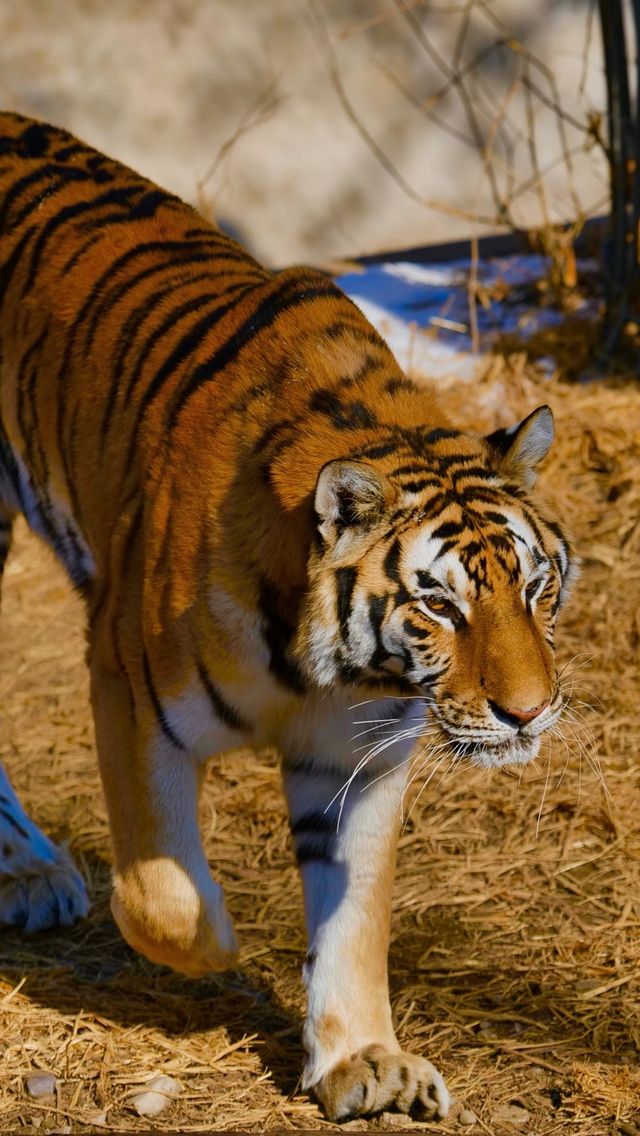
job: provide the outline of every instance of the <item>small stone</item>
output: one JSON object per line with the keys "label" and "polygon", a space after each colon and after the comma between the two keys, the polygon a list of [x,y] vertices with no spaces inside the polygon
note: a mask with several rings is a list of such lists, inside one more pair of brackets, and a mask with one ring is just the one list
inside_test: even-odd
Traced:
{"label": "small stone", "polygon": [[465,1108],[460,1111],[458,1119],[459,1124],[466,1126],[471,1126],[477,1123],[477,1117],[474,1112],[469,1109]]}
{"label": "small stone", "polygon": [[478,1036],[491,1038],[495,1036],[496,1030],[495,1026],[496,1024],[492,1019],[485,1019],[478,1022],[477,1032]]}
{"label": "small stone", "polygon": [[519,1104],[513,1103],[508,1103],[497,1108],[492,1114],[491,1119],[492,1123],[496,1125],[507,1125],[520,1128],[524,1127],[531,1120],[531,1115],[528,1110]]}
{"label": "small stone", "polygon": [[107,1110],[99,1111],[88,1115],[85,1121],[87,1125],[103,1127],[107,1125]]}
{"label": "small stone", "polygon": [[56,1077],[52,1074],[35,1074],[26,1078],[26,1088],[29,1095],[34,1099],[41,1099],[54,1096],[57,1082]]}
{"label": "small stone", "polygon": [[165,1110],[168,1106],[182,1091],[182,1087],[179,1082],[167,1075],[159,1074],[150,1080],[142,1091],[136,1091],[130,1098],[131,1103],[136,1112],[143,1117],[155,1117]]}

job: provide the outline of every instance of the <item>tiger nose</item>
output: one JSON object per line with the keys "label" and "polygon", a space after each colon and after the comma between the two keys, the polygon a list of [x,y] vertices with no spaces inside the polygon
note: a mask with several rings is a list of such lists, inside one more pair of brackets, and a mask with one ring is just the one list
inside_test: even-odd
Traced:
{"label": "tiger nose", "polygon": [[494,715],[499,721],[517,728],[533,720],[541,714],[549,705],[549,700],[547,699],[534,708],[528,709],[516,708],[514,707],[504,708],[489,699],[489,705]]}

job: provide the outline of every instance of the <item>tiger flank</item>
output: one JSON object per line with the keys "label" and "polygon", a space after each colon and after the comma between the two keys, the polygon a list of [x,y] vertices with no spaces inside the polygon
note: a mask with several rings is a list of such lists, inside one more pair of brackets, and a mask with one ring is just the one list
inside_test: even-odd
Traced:
{"label": "tiger flank", "polygon": [[[303,971],[308,996],[304,1082],[334,1121],[390,1108],[444,1118],[450,1102],[442,1077],[424,1056],[402,1052],[395,1036],[388,993],[387,950],[400,806],[416,737],[448,745],[452,762],[493,767],[530,761],[564,705],[554,661],[553,627],[573,571],[568,538],[528,494],[554,435],[551,411],[541,406],[519,424],[486,437],[457,430],[432,395],[405,378],[381,337],[327,276],[303,267],[269,272],[185,204],[58,129],[7,113],[0,116],[0,562],[4,561],[17,512],[52,546],[86,603],[92,708],[113,844],[113,913],[125,940],[152,960],[193,976],[235,965],[238,947],[221,888],[212,876],[198,832],[198,794],[207,757],[230,748],[275,746],[280,750],[293,844],[302,877],[309,950]],[[84,885],[74,866],[27,818],[5,775],[0,782],[0,921],[32,930],[71,923],[88,910]]]}

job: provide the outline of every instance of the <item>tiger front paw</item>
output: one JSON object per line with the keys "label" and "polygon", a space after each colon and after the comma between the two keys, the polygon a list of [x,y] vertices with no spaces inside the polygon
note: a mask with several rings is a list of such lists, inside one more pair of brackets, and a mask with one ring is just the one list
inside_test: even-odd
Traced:
{"label": "tiger front paw", "polygon": [[379,1045],[370,1045],[335,1065],[312,1089],[330,1121],[341,1121],[354,1117],[390,1110],[413,1114],[417,1117],[436,1120],[447,1116],[449,1109],[449,1094],[442,1077],[430,1062],[421,1057],[401,1052],[392,1052]]}
{"label": "tiger front paw", "polygon": [[117,878],[111,902],[112,913],[121,933],[131,947],[155,963],[167,966],[190,977],[201,977],[210,972],[223,971],[234,966],[238,956],[238,947],[232,923],[227,911],[222,890],[210,877],[198,888],[188,874],[177,864],[171,861],[155,860],[138,865],[134,871]]}

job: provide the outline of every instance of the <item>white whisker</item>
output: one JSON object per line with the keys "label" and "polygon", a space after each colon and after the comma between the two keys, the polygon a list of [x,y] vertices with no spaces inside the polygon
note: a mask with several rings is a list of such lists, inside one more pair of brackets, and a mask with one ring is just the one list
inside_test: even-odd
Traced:
{"label": "white whisker", "polygon": [[546,795],[549,783],[551,771],[551,753],[549,748],[547,755],[547,763],[545,780],[541,799],[537,817],[536,828],[536,839],[538,839],[543,808]]}

